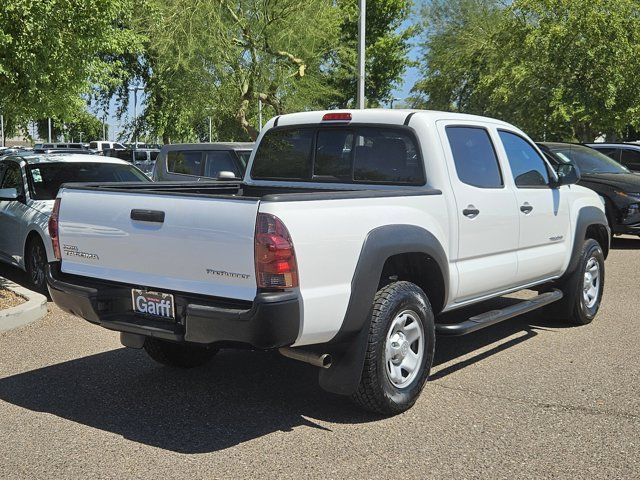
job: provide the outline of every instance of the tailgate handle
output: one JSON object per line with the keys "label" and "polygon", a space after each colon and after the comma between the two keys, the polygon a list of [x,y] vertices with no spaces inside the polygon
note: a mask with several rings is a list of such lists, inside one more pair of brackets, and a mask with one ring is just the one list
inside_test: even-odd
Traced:
{"label": "tailgate handle", "polygon": [[161,223],[165,222],[164,221],[165,215],[164,211],[149,210],[139,209],[132,209],[130,215],[131,220],[150,222]]}

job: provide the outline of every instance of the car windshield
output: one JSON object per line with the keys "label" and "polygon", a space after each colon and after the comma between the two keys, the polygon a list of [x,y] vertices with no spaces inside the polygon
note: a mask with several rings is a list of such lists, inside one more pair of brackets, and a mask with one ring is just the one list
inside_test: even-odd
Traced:
{"label": "car windshield", "polygon": [[33,200],[54,200],[60,187],[63,183],[77,182],[121,182],[150,181],[144,174],[131,165],[110,163],[74,162],[60,162],[56,163],[41,163],[28,166],[28,178]]}
{"label": "car windshield", "polygon": [[553,146],[549,147],[552,152],[564,162],[576,164],[582,174],[593,174],[610,173],[617,174],[630,173],[629,170],[609,157],[591,148],[579,145],[568,145],[559,147]]}

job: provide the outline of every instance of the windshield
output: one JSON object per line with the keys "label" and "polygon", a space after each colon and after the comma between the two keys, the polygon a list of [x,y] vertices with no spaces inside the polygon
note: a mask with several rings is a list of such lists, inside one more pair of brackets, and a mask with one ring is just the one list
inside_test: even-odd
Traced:
{"label": "windshield", "polygon": [[93,163],[61,162],[59,163],[42,163],[28,166],[28,179],[31,192],[31,197],[35,200],[52,200],[56,198],[60,186],[65,183],[76,182],[123,182],[150,181],[145,175],[133,166],[129,165],[102,163]]}
{"label": "windshield", "polygon": [[567,163],[573,163],[577,165],[582,174],[592,174],[609,173],[618,174],[629,173],[629,170],[609,157],[591,148],[579,145],[569,145],[560,147],[550,146],[550,150],[561,160]]}

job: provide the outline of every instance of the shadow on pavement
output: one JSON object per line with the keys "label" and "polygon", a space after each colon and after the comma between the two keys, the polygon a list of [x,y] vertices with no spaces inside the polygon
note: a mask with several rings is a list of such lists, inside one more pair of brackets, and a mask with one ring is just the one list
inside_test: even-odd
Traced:
{"label": "shadow on pavement", "polygon": [[24,287],[29,289],[29,284],[26,272],[23,271],[16,267],[11,266],[0,261],[0,276],[9,280]]}
{"label": "shadow on pavement", "polygon": [[[378,416],[360,411],[346,399],[322,391],[317,384],[317,372],[314,367],[286,359],[272,353],[224,350],[207,366],[190,370],[177,370],[159,366],[147,358],[144,352],[122,348],[50,366],[0,379],[0,399],[30,410],[48,413],[95,428],[118,434],[133,441],[180,453],[202,453],[220,450],[278,431],[288,431],[298,426],[326,429],[308,418],[338,423],[360,423],[378,420]],[[464,337],[437,339],[435,366],[448,362],[523,331],[525,335],[509,340],[494,348],[436,372],[433,379],[438,379],[533,337],[545,327],[559,326],[531,314]]]}

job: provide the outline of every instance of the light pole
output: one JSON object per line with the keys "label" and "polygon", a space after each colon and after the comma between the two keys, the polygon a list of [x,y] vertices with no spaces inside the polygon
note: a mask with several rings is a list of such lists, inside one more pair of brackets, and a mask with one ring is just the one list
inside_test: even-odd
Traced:
{"label": "light pole", "polygon": [[103,133],[102,137],[103,141],[105,141],[107,140],[106,135],[106,120],[107,118],[106,113],[103,117],[102,128],[102,133]]}
{"label": "light pole", "polygon": [[366,0],[359,0],[358,35],[358,66],[357,89],[357,109],[365,109],[365,45],[366,9]]}
{"label": "light pole", "polygon": [[79,143],[83,144],[82,143],[82,137],[84,133],[85,132],[80,131],[79,134]]}
{"label": "light pole", "polygon": [[134,142],[134,150],[138,149],[137,148],[138,139],[137,122],[137,92],[143,90],[142,86],[137,86],[129,87],[129,90],[134,92],[134,131],[135,135]]}
{"label": "light pole", "polygon": [[5,146],[4,139],[4,116],[2,115],[0,115],[0,130],[1,146],[3,147]]}
{"label": "light pole", "polygon": [[262,101],[259,97],[258,102],[258,113],[259,131],[263,130],[262,129],[263,123],[262,110],[263,104],[262,106]]}
{"label": "light pole", "polygon": [[404,99],[400,98],[397,98],[395,97],[390,99],[390,109],[392,109],[394,108],[393,103],[394,105],[394,101],[400,101]]}
{"label": "light pole", "polygon": [[212,141],[212,119],[211,115],[209,115],[208,120],[209,120],[208,125],[209,123],[209,135],[208,140],[209,138],[209,143],[213,142]]}
{"label": "light pole", "polygon": [[48,143],[51,143],[52,134],[51,119],[49,116],[48,121]]}

